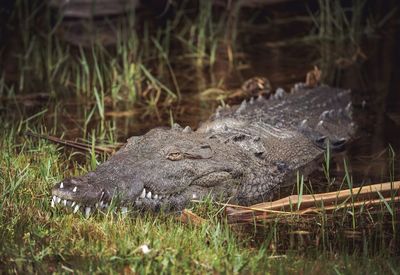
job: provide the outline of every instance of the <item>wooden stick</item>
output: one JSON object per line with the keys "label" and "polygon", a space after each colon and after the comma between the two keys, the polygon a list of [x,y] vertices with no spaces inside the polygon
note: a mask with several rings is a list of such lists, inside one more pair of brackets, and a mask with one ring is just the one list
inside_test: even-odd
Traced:
{"label": "wooden stick", "polygon": [[[298,205],[300,200],[300,206],[298,210],[304,209],[315,205],[323,203],[325,207],[332,205],[336,205],[352,199],[357,201],[361,201],[369,199],[379,198],[378,192],[380,192],[383,197],[387,197],[393,192],[400,192],[400,180],[392,183],[389,182],[359,187],[351,189],[347,189],[334,192],[300,196],[294,195],[275,201],[262,203],[250,206],[245,210],[240,210],[236,213],[243,213],[247,211],[261,211],[280,210],[285,212],[289,211]],[[234,208],[243,209],[245,208],[239,206],[229,205]]]}
{"label": "wooden stick", "polygon": [[[229,223],[245,223],[257,221],[264,221],[273,219],[284,216],[293,215],[301,215],[318,214],[323,211],[330,212],[348,207],[353,207],[358,208],[364,205],[369,206],[378,205],[385,202],[391,202],[400,203],[400,181],[396,181],[372,185],[326,193],[311,195],[304,195],[302,196],[294,195],[272,202],[261,203],[248,207],[230,205],[226,210]],[[281,208],[281,213],[273,213],[273,211]],[[297,210],[297,204],[301,200],[300,206]],[[289,208],[296,209],[294,212]]]}
{"label": "wooden stick", "polygon": [[353,204],[340,205],[336,206],[332,206],[325,208],[309,208],[302,211],[298,211],[286,214],[287,215],[281,215],[277,214],[273,215],[262,212],[257,212],[240,214],[236,214],[232,216],[228,217],[228,223],[234,224],[254,222],[261,222],[259,221],[266,222],[275,221],[276,218],[288,216],[310,216],[310,215],[314,216],[319,214],[322,212],[331,212],[348,207],[352,207],[358,208],[364,205],[369,207],[371,206],[378,205],[384,203],[384,201],[389,202],[394,201],[392,202],[399,203],[400,201],[400,196],[392,198],[385,198],[384,200],[380,199],[364,201],[357,202]]}
{"label": "wooden stick", "polygon": [[[68,140],[64,140],[56,137],[45,135],[34,133],[30,131],[25,131],[25,135],[41,139],[43,139],[65,146],[71,147],[79,150],[86,151],[90,152],[92,150],[92,146],[91,145],[73,141]],[[115,152],[115,149],[111,148],[102,147],[98,146],[94,146],[93,150],[98,154],[102,154],[104,153],[111,154]]]}

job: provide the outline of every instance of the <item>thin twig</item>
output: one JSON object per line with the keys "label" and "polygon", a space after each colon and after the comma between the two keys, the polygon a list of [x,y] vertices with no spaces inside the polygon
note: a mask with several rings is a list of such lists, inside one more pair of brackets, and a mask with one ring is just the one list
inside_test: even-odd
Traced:
{"label": "thin twig", "polygon": [[93,149],[97,154],[113,154],[117,148],[111,148],[96,146],[92,147],[91,145],[74,141],[66,140],[51,136],[34,133],[30,131],[26,131],[24,134],[28,136],[34,137],[36,138],[43,139],[65,146],[71,147],[80,150],[89,152]]}

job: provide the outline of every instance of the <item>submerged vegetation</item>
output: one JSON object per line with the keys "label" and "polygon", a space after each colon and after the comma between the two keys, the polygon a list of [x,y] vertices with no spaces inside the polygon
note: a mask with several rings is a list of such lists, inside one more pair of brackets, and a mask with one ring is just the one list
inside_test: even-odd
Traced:
{"label": "submerged vegetation", "polygon": [[[243,57],[241,40],[247,40],[246,30],[240,30],[240,22],[255,29],[277,26],[270,19],[240,11],[240,7],[227,9],[213,6],[211,0],[200,1],[195,8],[187,1],[171,1],[173,16],[160,17],[133,14],[103,22],[108,27],[112,26],[111,45],[95,35],[79,44],[64,39],[69,27],[41,1],[17,0],[9,20],[7,34],[14,33],[0,51],[0,215],[0,271],[7,273],[77,272],[86,273],[265,273],[300,273],[399,274],[399,206],[393,201],[383,201],[371,211],[368,207],[354,208],[354,202],[331,213],[322,212],[316,217],[282,216],[267,222],[242,226],[228,224],[224,208],[210,201],[192,204],[191,211],[205,220],[200,224],[181,222],[178,213],[169,214],[133,213],[127,217],[113,212],[98,213],[87,219],[79,214],[68,214],[50,207],[50,191],[53,184],[68,176],[82,174],[93,169],[108,156],[95,152],[95,145],[114,145],[133,131],[124,130],[132,125],[129,120],[119,121],[118,116],[134,117],[132,123],[146,125],[135,133],[160,124],[169,125],[182,113],[176,105],[186,102],[198,114],[193,102],[201,92],[210,87],[225,93],[233,86],[226,82],[230,75],[239,72],[239,82],[244,78],[240,73],[248,65]],[[339,69],[365,58],[360,46],[363,39],[386,24],[396,11],[377,18],[366,16],[367,1],[354,1],[353,6],[342,7],[339,1],[320,0],[316,8],[310,8],[306,20],[307,31],[301,38],[274,45],[286,47],[294,42],[313,49],[313,58],[307,66],[320,65],[327,83],[337,83]],[[325,155],[320,184],[324,192],[350,188],[355,184],[346,160],[342,177],[338,177],[334,165],[338,166],[328,149]],[[61,148],[43,140],[32,139],[23,134],[27,131],[79,138],[93,147],[89,154]],[[300,202],[293,206],[293,211],[300,207],[302,194],[315,194],[314,183],[299,175],[292,194],[299,194]],[[385,181],[395,181],[398,164],[393,147],[389,147]],[[207,116],[215,105],[203,101]],[[158,122],[150,125],[143,123],[149,116]],[[36,98],[45,99],[37,107]],[[217,97],[223,105],[225,97]],[[240,18],[239,11],[246,15]]]}
{"label": "submerged vegetation", "polygon": [[[113,102],[128,100],[130,102],[143,101],[149,105],[178,100],[181,96],[175,70],[177,68],[193,67],[201,70],[214,64],[218,45],[224,39],[226,24],[226,15],[214,20],[212,12],[212,1],[200,1],[199,6],[199,14],[195,17],[190,16],[195,12],[184,8],[188,3],[184,1],[175,8],[177,14],[160,22],[139,18],[133,13],[110,20],[96,21],[85,20],[78,21],[79,28],[92,30],[85,34],[74,38],[70,33],[74,30],[60,17],[54,18],[56,11],[51,9],[42,1],[29,1],[18,0],[10,19],[10,31],[19,35],[12,38],[20,47],[14,57],[5,61],[16,61],[15,75],[18,85],[12,87],[17,92],[26,92],[39,86],[53,95],[68,92],[80,97],[95,99],[97,94],[110,96]],[[96,29],[97,24],[104,24],[113,29],[105,31],[100,28]],[[104,43],[105,37],[113,42]]]}
{"label": "submerged vegetation", "polygon": [[353,2],[351,7],[343,7],[340,1],[318,0],[319,6],[321,7],[317,13],[311,17],[315,25],[315,37],[311,36],[315,39],[319,47],[320,53],[320,59],[318,62],[321,66],[322,70],[330,73],[325,75],[325,82],[330,83],[340,83],[340,75],[337,71],[344,68],[349,67],[360,61],[363,61],[368,58],[362,49],[362,44],[366,38],[376,35],[377,30],[381,29],[398,11],[394,9],[387,13],[378,17],[372,15],[365,12],[369,8],[366,0],[357,0]]}

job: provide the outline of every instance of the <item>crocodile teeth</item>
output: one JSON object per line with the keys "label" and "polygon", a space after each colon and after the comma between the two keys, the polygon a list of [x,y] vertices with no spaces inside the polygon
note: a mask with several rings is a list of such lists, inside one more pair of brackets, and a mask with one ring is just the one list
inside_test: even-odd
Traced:
{"label": "crocodile teeth", "polygon": [[278,88],[275,92],[275,99],[282,99],[285,93],[284,89],[282,88]]}
{"label": "crocodile teeth", "polygon": [[300,127],[303,128],[305,127],[307,123],[307,119],[305,119],[300,123]]}
{"label": "crocodile teeth", "polygon": [[63,205],[66,206],[67,204],[67,200],[63,200]]}
{"label": "crocodile teeth", "polygon": [[79,204],[77,204],[74,209],[73,212],[74,213],[76,213],[79,209],[80,208]]}
{"label": "crocodile teeth", "polygon": [[193,130],[189,127],[191,126],[186,126],[183,131],[183,133],[191,133],[192,131]]}
{"label": "crocodile teeth", "polygon": [[320,118],[320,120],[326,119],[328,117],[329,113],[329,112],[330,111],[327,110],[323,111],[319,118]]}
{"label": "crocodile teeth", "polygon": [[72,191],[75,192],[77,191],[77,187],[75,186]]}
{"label": "crocodile teeth", "polygon": [[55,208],[53,207],[55,207],[56,196],[53,196],[51,202],[51,207]]}
{"label": "crocodile teeth", "polygon": [[85,210],[85,216],[87,219],[90,215],[91,209],[90,207],[86,207]]}
{"label": "crocodile teeth", "polygon": [[351,110],[352,104],[350,101],[345,108],[346,111],[349,112]]}
{"label": "crocodile teeth", "polygon": [[63,182],[61,182],[59,188],[62,189],[64,188]]}
{"label": "crocodile teeth", "polygon": [[73,207],[77,204],[76,203],[74,200],[71,205],[71,207]]}
{"label": "crocodile teeth", "polygon": [[151,199],[152,194],[151,191],[149,191],[146,196],[146,198]]}
{"label": "crocodile teeth", "polygon": [[193,199],[197,199],[197,194],[193,193],[192,196]]}
{"label": "crocodile teeth", "polygon": [[237,114],[239,114],[243,112],[246,108],[247,104],[246,100],[243,100],[241,104],[237,110],[236,111]]}
{"label": "crocodile teeth", "polygon": [[156,200],[159,198],[157,194],[156,193],[153,197],[153,199],[157,199]]}
{"label": "crocodile teeth", "polygon": [[60,203],[61,202],[61,198],[60,198],[56,196],[56,203]]}
{"label": "crocodile teeth", "polygon": [[145,198],[146,194],[146,192],[145,188],[144,188],[140,196],[140,198]]}
{"label": "crocodile teeth", "polygon": [[105,208],[109,207],[108,206],[108,204],[106,202],[102,201],[101,200],[99,204],[100,208],[106,209]]}

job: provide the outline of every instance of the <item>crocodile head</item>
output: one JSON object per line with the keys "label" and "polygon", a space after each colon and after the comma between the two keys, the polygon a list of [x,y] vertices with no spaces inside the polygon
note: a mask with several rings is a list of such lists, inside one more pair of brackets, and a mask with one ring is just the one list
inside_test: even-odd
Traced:
{"label": "crocodile head", "polygon": [[125,210],[129,207],[154,210],[165,209],[169,210],[182,209],[190,200],[202,198],[210,194],[218,199],[227,200],[235,196],[238,191],[238,187],[245,179],[245,172],[242,164],[245,157],[242,152],[232,149],[229,144],[223,144],[211,138],[207,138],[205,134],[194,132],[189,128],[182,129],[177,125],[170,129],[156,128],[144,135],[130,138],[124,147],[115,154],[106,162],[98,166],[96,170],[80,177],[73,177],[56,184],[52,191],[52,205],[59,204],[71,207],[75,212],[79,209],[85,209],[90,212],[93,207],[102,208],[109,207],[112,198],[118,206]]}

